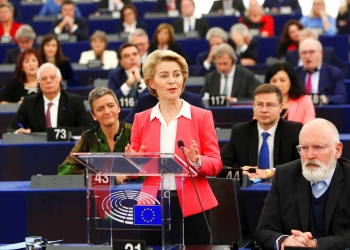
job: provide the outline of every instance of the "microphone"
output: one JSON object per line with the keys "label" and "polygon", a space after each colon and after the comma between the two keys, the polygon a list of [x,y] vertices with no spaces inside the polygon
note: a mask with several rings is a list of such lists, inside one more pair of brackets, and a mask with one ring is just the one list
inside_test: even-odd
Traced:
{"label": "microphone", "polygon": [[209,249],[213,248],[212,247],[212,232],[205,213],[202,202],[201,201],[197,188],[195,183],[194,180],[190,167],[190,165],[185,154],[184,149],[185,146],[183,141],[181,140],[177,141],[178,147],[182,152],[184,156],[191,179],[195,190],[198,201],[199,201],[202,212],[207,226],[209,234],[210,234],[210,245]]}
{"label": "microphone", "polygon": [[245,171],[251,173],[256,173],[256,171],[257,173],[256,168],[250,168],[247,170],[246,170],[239,168],[226,168],[233,171]]}

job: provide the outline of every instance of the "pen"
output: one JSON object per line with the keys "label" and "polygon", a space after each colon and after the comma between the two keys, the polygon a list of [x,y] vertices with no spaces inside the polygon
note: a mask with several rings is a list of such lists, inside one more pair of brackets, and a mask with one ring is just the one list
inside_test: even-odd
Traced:
{"label": "pen", "polygon": [[18,123],[18,126],[21,128],[25,129],[23,125],[20,123]]}

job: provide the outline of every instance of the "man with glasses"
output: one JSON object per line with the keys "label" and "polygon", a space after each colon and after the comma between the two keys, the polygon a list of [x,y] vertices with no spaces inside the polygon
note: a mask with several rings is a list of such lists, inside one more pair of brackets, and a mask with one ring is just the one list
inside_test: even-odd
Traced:
{"label": "man with glasses", "polygon": [[45,63],[39,67],[37,74],[37,78],[39,85],[41,91],[37,94],[25,97],[15,116],[7,128],[12,129],[18,133],[45,132],[47,128],[53,128],[57,127],[61,128],[65,128],[74,135],[79,135],[93,125],[84,105],[83,100],[80,96],[68,93],[61,88],[61,83],[62,79],[60,71],[56,66],[50,63]]}
{"label": "man with glasses", "polygon": [[256,173],[248,173],[249,177],[253,179],[259,178],[264,179],[272,178],[275,173],[275,166],[289,162],[299,158],[299,155],[296,148],[298,144],[298,136],[302,127],[301,123],[284,120],[280,115],[283,105],[283,97],[281,91],[275,86],[271,84],[263,84],[256,89],[253,95],[253,109],[255,120],[235,125],[232,128],[230,140],[221,150],[221,157],[224,165],[231,167],[240,167],[247,171],[250,168],[257,168]]}
{"label": "man with glasses", "polygon": [[339,139],[338,131],[332,123],[323,119],[314,119],[303,126],[299,138],[300,145],[297,146],[301,159],[277,167],[270,191],[265,202],[256,233],[257,244],[264,249],[282,249],[286,246],[307,247],[322,249],[342,250],[350,247],[350,161],[341,158],[343,146]]}
{"label": "man with glasses", "polygon": [[326,63],[322,62],[323,54],[322,44],[318,40],[311,38],[307,38],[299,44],[299,56],[303,63],[303,66],[297,67],[296,71],[301,82],[305,83],[305,87],[308,94],[319,95],[322,104],[345,104],[347,101],[347,97],[343,73],[340,69]]}

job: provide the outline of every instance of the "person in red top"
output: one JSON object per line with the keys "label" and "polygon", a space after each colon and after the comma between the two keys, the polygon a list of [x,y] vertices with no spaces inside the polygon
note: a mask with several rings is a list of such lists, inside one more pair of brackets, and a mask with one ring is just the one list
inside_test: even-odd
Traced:
{"label": "person in red top", "polygon": [[12,3],[8,2],[0,4],[0,17],[1,21],[0,30],[0,43],[10,43],[14,42],[17,43],[17,40],[15,39],[15,35],[18,29],[22,24],[13,21],[14,11],[14,7]]}
{"label": "person in red top", "polygon": [[257,1],[258,0],[250,0],[249,7],[249,8],[245,13],[244,17],[239,17],[238,22],[245,24],[249,29],[252,36],[254,37],[258,36],[263,37],[273,37],[274,35],[274,20],[270,15],[266,15],[263,10],[262,8]]}
{"label": "person in red top", "polygon": [[291,20],[290,20],[285,24],[280,38],[280,42],[277,55],[280,58],[285,57],[287,51],[297,50],[298,49],[299,39],[299,35],[300,31],[304,28],[303,25],[297,20],[293,19]]}

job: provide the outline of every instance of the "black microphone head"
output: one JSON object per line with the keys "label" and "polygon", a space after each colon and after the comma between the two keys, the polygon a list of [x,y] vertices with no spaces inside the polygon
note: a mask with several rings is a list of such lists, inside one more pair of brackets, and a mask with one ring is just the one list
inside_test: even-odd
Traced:
{"label": "black microphone head", "polygon": [[76,140],[72,137],[68,139],[68,141],[73,142]]}
{"label": "black microphone head", "polygon": [[249,168],[248,172],[251,173],[256,173],[256,168]]}
{"label": "black microphone head", "polygon": [[177,143],[179,149],[181,149],[185,146],[183,141],[181,140],[180,139]]}

